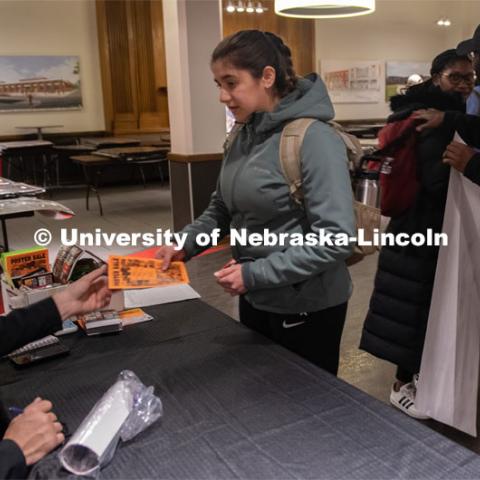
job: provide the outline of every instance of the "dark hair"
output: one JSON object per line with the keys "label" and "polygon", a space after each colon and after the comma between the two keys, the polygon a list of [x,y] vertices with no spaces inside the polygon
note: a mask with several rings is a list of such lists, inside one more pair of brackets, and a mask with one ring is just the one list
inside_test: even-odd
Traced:
{"label": "dark hair", "polygon": [[466,55],[459,55],[456,53],[456,49],[450,49],[441,53],[434,58],[431,65],[430,73],[432,76],[440,73],[447,68],[453,66],[456,62],[461,61],[467,61],[471,63],[471,59]]}
{"label": "dark hair", "polygon": [[281,98],[296,88],[297,77],[293,67],[290,50],[280,37],[270,32],[263,32],[259,30],[242,30],[223,39],[217,46],[213,52],[211,58],[211,63],[221,60],[228,62],[235,68],[248,70],[253,77],[258,79],[262,77],[264,68],[268,66],[275,68],[276,76],[274,86],[277,93]]}
{"label": "dark hair", "polygon": [[[471,63],[471,59],[465,55],[459,55],[456,53],[456,49],[449,49],[437,55],[433,60],[431,66],[430,73],[432,77],[443,72],[447,68],[451,67],[459,61],[467,61]],[[423,94],[433,87],[434,83],[432,78],[431,78],[419,84],[410,86],[405,93],[407,93],[414,96]]]}

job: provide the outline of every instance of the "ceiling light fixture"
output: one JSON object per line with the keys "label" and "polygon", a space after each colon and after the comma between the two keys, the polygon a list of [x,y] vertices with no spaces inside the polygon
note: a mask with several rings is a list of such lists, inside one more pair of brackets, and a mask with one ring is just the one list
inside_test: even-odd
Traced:
{"label": "ceiling light fixture", "polygon": [[439,26],[447,27],[451,26],[451,22],[450,19],[441,17],[443,18],[438,19],[440,20],[437,20],[436,24]]}
{"label": "ceiling light fixture", "polygon": [[375,12],[375,0],[275,0],[275,13],[282,16],[302,18],[333,18],[350,17],[368,14]]}
{"label": "ceiling light fixture", "polygon": [[264,7],[261,1],[249,0],[245,3],[246,0],[228,0],[227,7],[226,5],[225,10],[229,13],[233,13],[235,12],[242,13],[246,12],[250,14],[251,13],[256,13],[261,14],[268,10],[268,8]]}
{"label": "ceiling light fixture", "polygon": [[263,7],[261,2],[258,2],[257,5],[256,10],[255,8],[256,13],[260,14],[264,12],[265,9]]}

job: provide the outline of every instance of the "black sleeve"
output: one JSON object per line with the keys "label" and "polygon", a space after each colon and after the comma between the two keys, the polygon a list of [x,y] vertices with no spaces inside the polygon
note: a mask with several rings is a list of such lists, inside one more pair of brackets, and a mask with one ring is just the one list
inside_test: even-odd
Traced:
{"label": "black sleeve", "polygon": [[0,443],[0,479],[23,479],[27,477],[28,470],[26,464],[24,455],[16,443],[10,440],[2,440]]}
{"label": "black sleeve", "polygon": [[480,147],[480,117],[473,115],[469,115],[452,111],[446,111],[443,124],[448,127],[458,132],[466,144],[476,147]]}
{"label": "black sleeve", "polygon": [[479,185],[480,185],[480,153],[476,153],[468,162],[463,173],[466,178]]}
{"label": "black sleeve", "polygon": [[427,193],[433,197],[439,196],[439,199],[444,196],[449,179],[450,167],[442,162],[443,153],[448,143],[453,135],[453,131],[441,131],[434,129],[422,133],[418,138],[416,151],[417,157],[417,168],[418,178],[422,187]]}
{"label": "black sleeve", "polygon": [[0,356],[5,355],[18,348],[28,343],[53,333],[62,328],[62,322],[57,308],[52,298],[48,298],[25,308],[14,310],[5,316],[0,316]]}

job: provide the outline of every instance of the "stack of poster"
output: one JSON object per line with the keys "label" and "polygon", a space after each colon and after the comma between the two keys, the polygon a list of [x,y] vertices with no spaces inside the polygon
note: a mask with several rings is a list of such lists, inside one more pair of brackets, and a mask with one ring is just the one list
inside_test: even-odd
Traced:
{"label": "stack of poster", "polygon": [[49,285],[53,283],[53,278],[50,269],[48,249],[40,247],[35,247],[27,249],[19,250],[1,253],[1,265],[7,281],[13,286],[18,287],[25,285],[31,288],[36,288]]}

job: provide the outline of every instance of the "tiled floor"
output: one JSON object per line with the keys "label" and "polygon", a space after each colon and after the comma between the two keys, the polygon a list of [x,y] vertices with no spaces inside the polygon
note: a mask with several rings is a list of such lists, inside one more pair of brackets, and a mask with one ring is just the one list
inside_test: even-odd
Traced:
{"label": "tiled floor", "polygon": [[[157,228],[171,228],[170,207],[170,197],[168,186],[153,183],[144,188],[140,186],[118,186],[106,188],[101,191],[104,215],[100,217],[95,198],[91,200],[90,211],[86,211],[85,206],[84,189],[56,191],[52,199],[63,203],[75,211],[77,215],[72,219],[64,221],[56,221],[38,214],[31,218],[10,220],[8,224],[11,248],[26,248],[32,246],[34,232],[39,228],[47,228],[51,230],[54,239],[50,248],[52,259],[60,245],[60,228],[69,229],[77,228],[80,233],[91,233],[98,229],[105,233],[155,232]],[[358,349],[360,334],[372,288],[377,258],[374,254],[351,268],[354,290],[349,305],[347,319],[342,344],[339,377],[381,400],[387,402],[394,373],[394,368],[391,364],[377,359]],[[237,319],[237,300],[224,293],[216,284],[212,274],[230,258],[228,250],[194,259],[188,263],[188,268],[193,287],[201,294],[204,301]],[[471,449],[480,451],[480,441],[431,421],[429,425]],[[105,246],[87,248],[105,258],[111,253],[130,253],[143,247],[109,247]]]}

